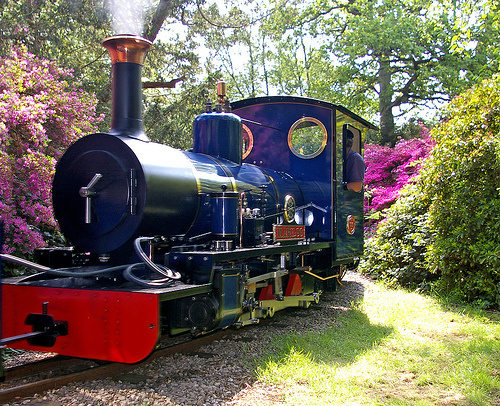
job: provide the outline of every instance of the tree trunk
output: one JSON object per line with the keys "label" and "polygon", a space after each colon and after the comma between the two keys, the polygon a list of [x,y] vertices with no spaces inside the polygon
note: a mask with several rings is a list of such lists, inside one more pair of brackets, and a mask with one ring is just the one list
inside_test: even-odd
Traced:
{"label": "tree trunk", "polygon": [[261,59],[261,63],[263,67],[264,77],[265,89],[265,93],[268,97],[269,93],[269,80],[266,62],[266,48],[265,35],[262,35],[262,48]]}
{"label": "tree trunk", "polygon": [[394,118],[392,110],[393,104],[392,106],[393,89],[391,83],[391,76],[389,62],[381,59],[380,61],[379,74],[379,81],[380,87],[379,102],[380,124],[381,140],[381,144],[394,146],[396,141],[394,133],[395,129]]}
{"label": "tree trunk", "polygon": [[168,14],[170,7],[170,1],[166,0],[160,0],[160,1],[150,22],[145,28],[144,33],[145,38],[153,42],[162,26]]}

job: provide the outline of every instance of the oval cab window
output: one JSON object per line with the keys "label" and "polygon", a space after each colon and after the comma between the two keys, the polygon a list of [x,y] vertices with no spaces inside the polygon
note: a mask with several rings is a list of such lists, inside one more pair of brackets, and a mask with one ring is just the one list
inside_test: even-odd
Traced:
{"label": "oval cab window", "polygon": [[253,135],[250,129],[244,124],[242,124],[242,159],[245,159],[250,153],[253,147]]}
{"label": "oval cab window", "polygon": [[327,132],[325,126],[317,119],[310,117],[305,117],[296,121],[289,130],[288,137],[288,144],[290,149],[296,156],[307,159],[313,158],[317,156],[322,152],[326,145],[327,139]]}

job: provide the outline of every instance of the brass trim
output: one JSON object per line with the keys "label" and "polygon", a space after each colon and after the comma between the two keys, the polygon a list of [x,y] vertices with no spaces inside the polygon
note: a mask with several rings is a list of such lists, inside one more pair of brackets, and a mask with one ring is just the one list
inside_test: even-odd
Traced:
{"label": "brass trim", "polygon": [[[287,140],[289,148],[293,154],[300,158],[305,159],[311,159],[321,154],[324,150],[327,144],[327,138],[328,134],[325,125],[321,121],[315,118],[311,117],[303,117],[298,120],[291,126],[289,131]],[[304,154],[296,150],[292,144],[292,137],[293,133],[298,126],[305,122],[312,122],[320,127],[323,137],[321,145],[314,153],[310,154]]]}
{"label": "brass trim", "polygon": [[245,159],[251,152],[253,148],[254,142],[253,134],[249,128],[249,127],[244,124],[242,124],[242,129],[248,136],[249,140],[249,144],[246,149],[247,150],[243,151],[242,159]]}
{"label": "brass trim", "polygon": [[296,203],[294,198],[290,195],[286,195],[284,199],[284,207],[283,211],[284,217],[285,222],[290,223],[294,221],[296,210]]}
{"label": "brass trim", "polygon": [[238,192],[236,180],[230,170],[227,169],[226,165],[223,164],[223,163],[213,156],[205,154],[202,154],[205,156],[209,158],[222,169],[231,184],[232,190],[227,190],[227,192]]}
{"label": "brass trim", "polygon": [[304,272],[322,281],[325,281],[333,278],[337,278],[341,275],[339,274],[330,276],[325,278],[321,277],[320,276],[313,273],[307,270],[304,271]]}
{"label": "brass trim", "polygon": [[101,44],[109,51],[112,63],[112,64],[126,62],[135,63],[143,66],[147,52],[152,45],[152,42],[139,36],[127,35],[117,35],[115,36],[109,37],[103,40]]}

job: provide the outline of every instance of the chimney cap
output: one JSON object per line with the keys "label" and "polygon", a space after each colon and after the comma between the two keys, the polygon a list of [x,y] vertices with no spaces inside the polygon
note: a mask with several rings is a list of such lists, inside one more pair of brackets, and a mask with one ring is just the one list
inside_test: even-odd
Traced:
{"label": "chimney cap", "polygon": [[111,57],[112,64],[126,62],[135,63],[143,66],[147,52],[152,45],[152,42],[139,36],[131,35],[116,35],[102,40],[102,46],[108,49]]}

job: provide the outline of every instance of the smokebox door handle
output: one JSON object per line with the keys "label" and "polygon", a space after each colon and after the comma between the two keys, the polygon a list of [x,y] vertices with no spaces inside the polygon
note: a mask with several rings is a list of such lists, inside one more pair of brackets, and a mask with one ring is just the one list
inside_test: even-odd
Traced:
{"label": "smokebox door handle", "polygon": [[93,189],[97,182],[102,178],[102,174],[96,173],[92,179],[86,187],[81,187],[79,192],[80,196],[85,198],[85,223],[90,224],[92,220],[91,211],[91,197],[97,193]]}

